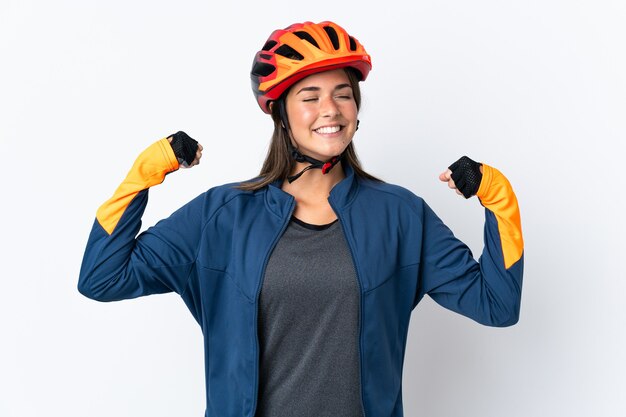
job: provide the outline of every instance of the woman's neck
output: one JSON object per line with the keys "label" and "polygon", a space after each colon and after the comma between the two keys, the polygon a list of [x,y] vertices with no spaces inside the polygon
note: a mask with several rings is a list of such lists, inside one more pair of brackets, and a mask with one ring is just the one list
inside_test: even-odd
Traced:
{"label": "woman's neck", "polygon": [[[331,222],[337,218],[329,204],[328,199],[330,192],[335,185],[345,178],[345,174],[341,162],[334,167],[327,174],[323,174],[320,169],[312,169],[306,172],[296,180],[290,184],[286,179],[282,187],[283,191],[293,195],[296,200],[296,208],[294,214],[297,218],[305,222],[313,224],[326,224]],[[299,172],[308,165],[305,163],[298,163],[294,169],[294,173]]]}

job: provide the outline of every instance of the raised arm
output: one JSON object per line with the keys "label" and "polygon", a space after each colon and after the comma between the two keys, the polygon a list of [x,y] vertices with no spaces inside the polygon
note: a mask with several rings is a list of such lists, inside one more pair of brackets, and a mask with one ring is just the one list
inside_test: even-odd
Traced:
{"label": "raised arm", "polygon": [[484,164],[480,165],[468,159],[464,162],[450,167],[439,178],[468,199],[474,192],[485,208],[484,249],[477,263],[468,247],[456,238],[428,206],[424,214],[424,231],[423,260],[421,271],[420,297],[427,294],[442,306],[471,318],[482,324],[494,326],[508,326],[516,323],[519,318],[523,269],[523,258],[524,248],[518,203],[510,183],[499,170]]}
{"label": "raised arm", "polygon": [[195,255],[195,248],[199,239],[201,216],[201,202],[194,200],[176,212],[170,217],[138,236],[141,225],[141,219],[147,203],[149,188],[162,182],[167,174],[178,169],[180,165],[193,166],[200,162],[202,147],[182,132],[157,141],[141,153],[126,177],[110,199],[98,208],[82,262],[78,285],[79,291],[87,297],[102,301],[111,301],[170,291],[183,292]]}

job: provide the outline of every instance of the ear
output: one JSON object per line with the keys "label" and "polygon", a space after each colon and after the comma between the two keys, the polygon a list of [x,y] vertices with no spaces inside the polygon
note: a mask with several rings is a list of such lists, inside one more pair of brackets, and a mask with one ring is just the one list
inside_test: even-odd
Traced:
{"label": "ear", "polygon": [[270,111],[270,113],[273,113],[274,101],[270,101],[268,105],[268,107]]}

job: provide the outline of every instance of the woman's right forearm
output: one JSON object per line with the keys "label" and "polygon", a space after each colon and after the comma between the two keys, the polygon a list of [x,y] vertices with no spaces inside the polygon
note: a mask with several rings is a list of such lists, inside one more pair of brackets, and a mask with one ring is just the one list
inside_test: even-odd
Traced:
{"label": "woman's right forearm", "polygon": [[96,216],[97,220],[102,227],[109,235],[112,234],[125,211],[138,193],[155,185],[162,183],[167,173],[174,171],[179,167],[177,159],[167,139],[161,139],[142,152],[136,160],[133,166],[122,183],[117,189],[112,197],[103,204],[98,210]]}

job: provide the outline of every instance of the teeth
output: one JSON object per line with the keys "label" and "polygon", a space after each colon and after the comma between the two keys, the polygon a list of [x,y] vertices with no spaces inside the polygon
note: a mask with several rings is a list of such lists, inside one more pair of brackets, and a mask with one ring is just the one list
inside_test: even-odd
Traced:
{"label": "teeth", "polygon": [[331,127],[323,127],[316,129],[316,132],[322,134],[329,134],[338,132],[342,128],[339,126],[333,126]]}

